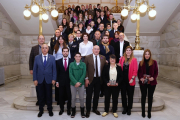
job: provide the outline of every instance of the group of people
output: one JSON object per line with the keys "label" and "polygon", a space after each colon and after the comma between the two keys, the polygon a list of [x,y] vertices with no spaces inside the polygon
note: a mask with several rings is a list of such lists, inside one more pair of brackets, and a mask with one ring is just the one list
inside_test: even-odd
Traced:
{"label": "group of people", "polygon": [[[37,97],[37,101],[36,105],[39,105],[39,110],[38,117],[41,117],[44,111],[43,107],[46,103],[49,112],[49,116],[53,116],[52,107],[52,85],[55,85],[55,99],[60,107],[59,115],[64,114],[64,105],[67,104],[67,114],[74,118],[76,114],[76,95],[78,90],[80,104],[81,116],[83,118],[89,118],[90,116],[91,106],[93,112],[98,115],[102,114],[98,110],[98,103],[99,97],[105,96],[105,102],[104,100],[105,109],[102,115],[104,118],[109,112],[111,94],[112,96],[112,112],[114,117],[118,118],[117,110],[119,93],[121,90],[121,96],[123,109],[122,114],[131,115],[131,110],[133,107],[133,98],[136,81],[135,83],[136,75],[139,79],[140,88],[142,95],[141,99],[142,113],[142,117],[145,117],[145,107],[147,92],[148,90],[148,118],[151,118],[151,112],[153,96],[157,82],[156,80],[158,72],[157,62],[152,59],[151,51],[148,49],[144,51],[142,60],[139,64],[139,69],[137,61],[133,54],[133,48],[131,47],[129,42],[124,40],[124,32],[118,27],[123,25],[119,25],[117,21],[110,19],[110,24],[106,24],[106,22],[100,22],[99,25],[94,22],[94,26],[90,23],[93,21],[92,16],[95,16],[88,13],[92,9],[92,5],[90,3],[87,15],[89,19],[84,22],[68,22],[68,19],[64,17],[61,24],[55,31],[55,35],[51,39],[48,45],[45,42],[45,38],[42,34],[38,36],[38,45],[32,47],[29,59],[29,66],[30,72],[33,76],[33,80],[36,87]],[[79,15],[80,20],[84,17],[86,10],[83,14],[84,7],[80,7],[76,6],[76,8],[72,7],[65,11],[65,15],[69,15],[73,12]],[[100,8],[100,4],[98,4],[94,12],[96,18]],[[86,113],[85,115],[84,96],[85,88],[86,90]],[[104,7],[104,11],[101,12],[103,16],[107,7]],[[107,25],[107,30],[103,29],[105,25]],[[111,13],[108,18],[114,17]],[[93,95],[93,107],[91,105]],[[108,30],[112,27],[113,25],[113,30]],[[104,19],[108,17],[105,15]],[[97,18],[98,20],[101,16]]]}

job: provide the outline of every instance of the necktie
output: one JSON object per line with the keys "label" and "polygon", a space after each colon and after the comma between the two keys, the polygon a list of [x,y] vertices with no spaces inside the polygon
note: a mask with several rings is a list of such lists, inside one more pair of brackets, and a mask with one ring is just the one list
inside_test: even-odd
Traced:
{"label": "necktie", "polygon": [[97,59],[97,55],[96,58],[96,62],[95,60],[96,64],[96,77],[98,77],[98,70]]}
{"label": "necktie", "polygon": [[66,72],[67,69],[67,61],[66,60],[68,59],[64,59],[65,61],[64,66]]}
{"label": "necktie", "polygon": [[46,56],[44,56],[44,68],[46,65]]}

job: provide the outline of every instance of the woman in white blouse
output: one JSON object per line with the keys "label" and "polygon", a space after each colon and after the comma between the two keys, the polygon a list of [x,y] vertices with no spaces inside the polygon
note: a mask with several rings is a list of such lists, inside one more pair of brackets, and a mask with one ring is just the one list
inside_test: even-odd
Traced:
{"label": "woman in white blouse", "polygon": [[80,52],[82,57],[82,61],[84,61],[85,57],[86,56],[92,54],[93,44],[90,40],[89,42],[89,37],[88,33],[83,33],[82,37],[83,39],[83,43],[82,41],[79,45],[79,52]]}

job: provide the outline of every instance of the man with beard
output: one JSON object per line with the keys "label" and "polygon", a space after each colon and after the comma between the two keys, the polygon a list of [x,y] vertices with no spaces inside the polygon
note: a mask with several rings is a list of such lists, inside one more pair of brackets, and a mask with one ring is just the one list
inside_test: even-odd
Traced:
{"label": "man with beard", "polygon": [[96,36],[90,41],[93,42],[93,46],[96,45],[98,45],[98,47],[101,43],[101,34],[99,30],[97,30],[94,35]]}

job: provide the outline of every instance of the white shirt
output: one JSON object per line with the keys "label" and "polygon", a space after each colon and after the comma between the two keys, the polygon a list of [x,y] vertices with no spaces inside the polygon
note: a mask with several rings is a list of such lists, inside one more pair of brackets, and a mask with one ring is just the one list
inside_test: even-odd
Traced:
{"label": "white shirt", "polygon": [[[63,56],[63,67],[65,63],[65,58]],[[68,68],[68,62],[69,58],[67,57],[66,59],[67,65]]]}
{"label": "white shirt", "polygon": [[114,30],[114,33],[117,31],[119,30]]}
{"label": "white shirt", "polygon": [[123,52],[124,40],[121,42],[120,40],[120,57],[122,57],[123,56]]}
{"label": "white shirt", "polygon": [[45,57],[43,56],[46,56],[46,61],[47,63],[48,54],[44,55],[42,54],[43,63],[44,63]]}
{"label": "white shirt", "polygon": [[[102,69],[100,69],[101,67],[100,57],[101,56],[97,55],[97,59],[98,71],[98,77],[102,76],[101,75],[100,71],[101,72],[100,70]],[[96,77],[96,57],[93,53],[94,64],[95,72],[94,73],[94,77]]]}
{"label": "white shirt", "polygon": [[86,56],[92,54],[93,44],[92,42],[88,41],[88,43],[86,44],[83,42],[82,41],[79,45],[79,51],[81,54],[81,56]]}
{"label": "white shirt", "polygon": [[76,37],[77,41],[80,40],[80,37]]}
{"label": "white shirt", "polygon": [[101,17],[102,21],[104,18],[105,17]]}

